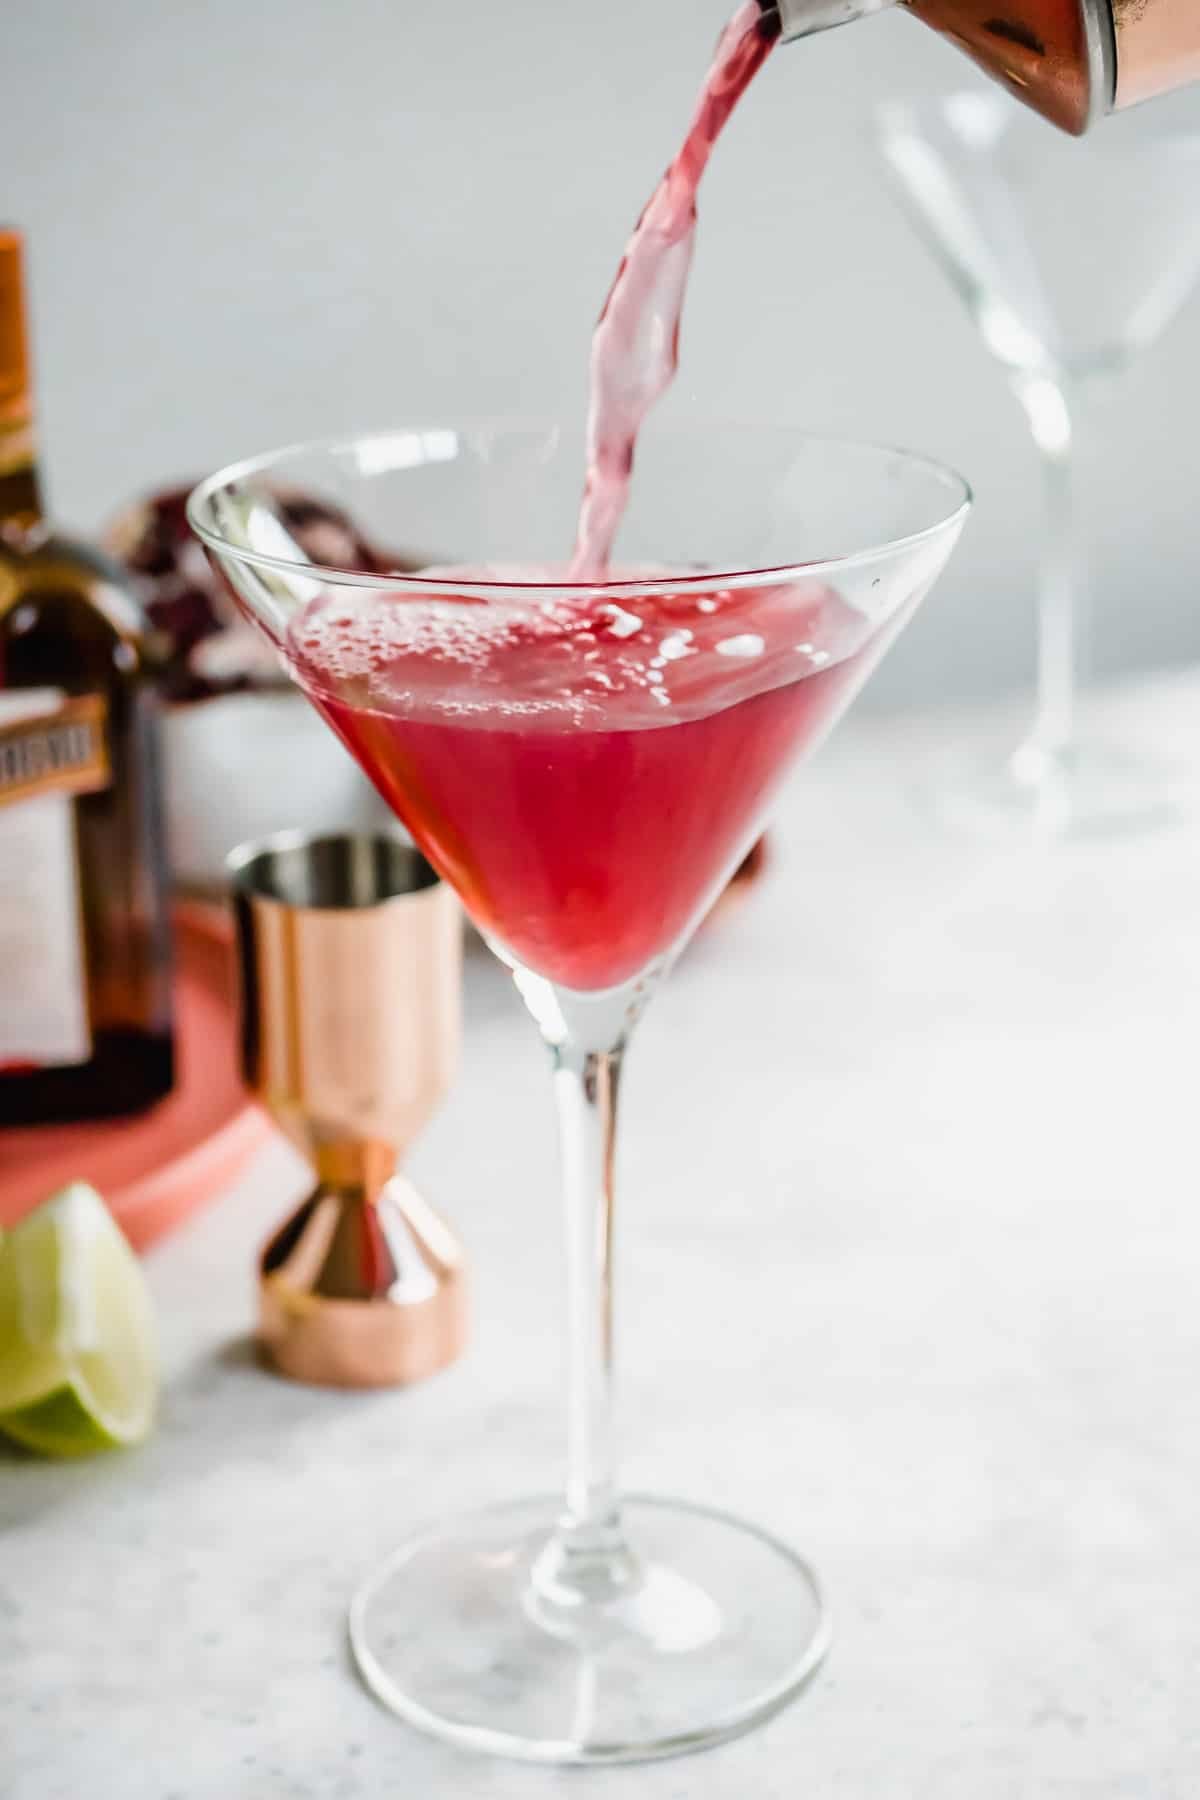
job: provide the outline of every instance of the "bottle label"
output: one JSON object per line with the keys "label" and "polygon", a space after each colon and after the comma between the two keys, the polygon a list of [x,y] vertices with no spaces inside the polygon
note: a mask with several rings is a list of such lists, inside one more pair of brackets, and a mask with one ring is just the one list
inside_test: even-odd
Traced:
{"label": "bottle label", "polygon": [[1200,79],[1200,7],[1195,0],[1113,0],[1117,58],[1116,106],[1121,108]]}
{"label": "bottle label", "polygon": [[38,688],[0,694],[0,1071],[80,1064],[92,1054],[74,797],[107,786],[110,776],[106,746],[104,701],[98,696],[68,698],[58,689]]}

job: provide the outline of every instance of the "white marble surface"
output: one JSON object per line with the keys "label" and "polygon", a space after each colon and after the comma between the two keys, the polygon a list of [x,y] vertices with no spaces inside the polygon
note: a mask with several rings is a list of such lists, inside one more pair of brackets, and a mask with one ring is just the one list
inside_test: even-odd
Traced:
{"label": "white marble surface", "polygon": [[[1195,1400],[1200,1359],[1197,1072],[1200,1001],[1200,824],[1141,841],[1014,856],[946,837],[913,808],[911,787],[964,730],[946,717],[923,723],[853,725],[794,786],[781,814],[773,875],[743,913],[694,949],[646,1021],[629,1073],[623,1188],[623,1425],[631,1479],[746,1511],[798,1542],[822,1571],[838,1615],[835,1654],[808,1695],[764,1730],[702,1757],[639,1769],[573,1774],[474,1760],[417,1736],[372,1704],[347,1666],[343,1622],[350,1589],[412,1522],[482,1500],[546,1487],[558,1469],[559,1262],[549,1099],[535,1037],[497,968],[472,960],[463,1076],[413,1167],[468,1240],[478,1297],[474,1349],[451,1373],[406,1394],[350,1398],[293,1387],[258,1371],[249,1350],[251,1252],[303,1179],[287,1152],[270,1150],[238,1188],[150,1258],[169,1372],[162,1428],[142,1452],[66,1467],[0,1453],[0,1793],[4,1800],[531,1800],[583,1787],[614,1800],[1046,1800],[1191,1800],[1200,1790],[1200,1441]],[[1145,737],[1200,764],[1200,686],[1177,680],[1112,708]]]}

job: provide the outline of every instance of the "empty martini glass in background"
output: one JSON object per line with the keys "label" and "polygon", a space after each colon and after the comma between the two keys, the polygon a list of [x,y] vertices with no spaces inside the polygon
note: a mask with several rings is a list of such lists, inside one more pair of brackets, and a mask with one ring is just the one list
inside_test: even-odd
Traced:
{"label": "empty martini glass in background", "polygon": [[1044,478],[1045,534],[1039,580],[1036,708],[1030,731],[1003,765],[978,768],[941,797],[948,812],[971,824],[1024,827],[1048,837],[1119,831],[1162,821],[1170,812],[1164,772],[1090,736],[1080,699],[1086,661],[1087,583],[1075,491],[1081,429],[1092,427],[1114,382],[1173,319],[1200,272],[1200,133],[1174,130],[1154,112],[1125,115],[1084,145],[1064,136],[1000,93],[969,91],[917,105],[891,104],[878,114],[879,145],[901,202],[960,296],[1024,411]]}
{"label": "empty martini glass in background", "polygon": [[[960,479],[913,455],[776,431],[648,433],[612,579],[570,582],[566,574],[583,458],[580,439],[552,427],[515,423],[410,429],[258,457],[212,477],[192,495],[189,518],[231,588],[507,964],[552,1056],[565,1178],[569,1316],[567,1479],[562,1501],[526,1500],[437,1523],[409,1539],[354,1599],[350,1624],[357,1663],[374,1692],[402,1717],[464,1745],[541,1761],[600,1762],[673,1754],[739,1732],[777,1708],[811,1677],[827,1647],[827,1622],[816,1580],[797,1554],[759,1528],[689,1502],[622,1496],[614,1464],[611,1391],[614,1134],[622,1060],[634,1023],[664,972],[754,839],[786,770],[827,732],[945,564],[969,509]],[[367,540],[429,546],[431,567],[416,575],[316,566],[290,539],[278,494],[298,488],[345,509]]]}

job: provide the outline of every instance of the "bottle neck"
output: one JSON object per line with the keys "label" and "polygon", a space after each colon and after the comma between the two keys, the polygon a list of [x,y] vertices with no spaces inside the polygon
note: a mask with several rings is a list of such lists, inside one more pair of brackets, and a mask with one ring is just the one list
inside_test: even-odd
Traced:
{"label": "bottle neck", "polygon": [[32,425],[26,420],[18,422],[0,420],[0,540],[19,547],[40,536],[46,527]]}
{"label": "bottle neck", "polygon": [[44,525],[35,452],[31,370],[25,305],[23,243],[19,231],[0,227],[0,540],[23,546],[42,532]]}

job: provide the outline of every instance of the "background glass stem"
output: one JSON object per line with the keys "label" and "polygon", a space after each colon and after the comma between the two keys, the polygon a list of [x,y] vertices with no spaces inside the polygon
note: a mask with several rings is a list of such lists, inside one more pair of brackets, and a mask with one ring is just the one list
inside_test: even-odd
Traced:
{"label": "background glass stem", "polygon": [[1078,687],[1084,676],[1088,619],[1075,496],[1073,455],[1069,448],[1061,454],[1043,454],[1044,532],[1039,598],[1036,740],[1042,749],[1054,753],[1065,751],[1075,740]]}
{"label": "background glass stem", "polygon": [[1087,633],[1085,568],[1076,496],[1076,398],[1062,379],[1040,376],[1020,377],[1015,385],[1040,456],[1043,487],[1043,540],[1039,564],[1036,719],[1029,744],[1044,755],[1059,756],[1075,744],[1078,687],[1083,675]]}

